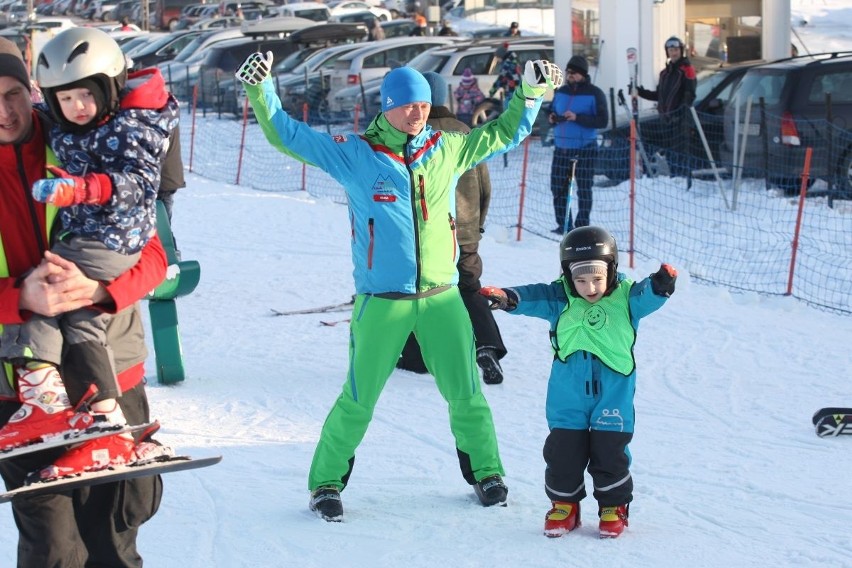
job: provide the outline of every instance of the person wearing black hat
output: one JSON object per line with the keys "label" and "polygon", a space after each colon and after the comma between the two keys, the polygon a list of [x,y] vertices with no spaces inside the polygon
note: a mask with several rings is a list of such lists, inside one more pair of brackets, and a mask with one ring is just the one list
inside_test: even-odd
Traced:
{"label": "person wearing black hat", "polygon": [[691,173],[687,159],[689,115],[687,110],[693,103],[696,97],[697,78],[695,69],[685,54],[685,45],[677,36],[671,36],[665,43],[667,62],[660,74],[656,90],[650,90],[640,86],[636,88],[634,96],[657,102],[657,110],[661,119],[655,129],[648,128],[645,132],[650,146],[657,146],[666,156],[672,174],[688,177]]}
{"label": "person wearing black hat", "polygon": [[[608,112],[604,93],[590,82],[587,59],[580,55],[574,55],[566,65],[566,83],[556,91],[549,107],[548,120],[553,126],[554,150],[551,168],[551,186],[556,224],[555,233],[562,234],[576,227],[589,225],[593,199],[592,189],[597,151],[597,129],[605,128],[608,121]],[[566,206],[568,202],[572,175],[577,187],[577,200],[571,202],[572,207],[576,203],[577,214],[575,219]]]}
{"label": "person wearing black hat", "polygon": [[[143,249],[137,267],[108,283],[90,279],[74,264],[47,251],[56,207],[33,200],[29,181],[46,177],[48,160],[47,135],[53,125],[42,107],[33,108],[30,79],[17,46],[0,37],[0,158],[0,265],[0,325],[20,324],[32,314],[52,316],[92,305],[114,315],[107,330],[107,342],[113,347],[118,380],[122,393],[118,400],[128,421],[138,425],[150,421],[143,378],[146,353],[142,323],[137,302],[164,279],[167,269],[165,252],[156,236]],[[159,475],[30,498],[19,496],[10,503],[18,533],[16,551],[0,552],[4,564],[22,567],[51,566],[94,566],[137,567],[143,564],[135,544],[140,526],[153,516],[159,505],[163,484]],[[0,473],[7,489],[21,487],[30,473],[51,463],[65,451],[64,447],[0,461]],[[22,369],[5,367],[0,374],[0,425],[5,425],[24,405],[17,388]],[[58,373],[51,371],[51,390],[80,371],[72,360],[63,360]],[[37,390],[27,394],[38,396]]]}
{"label": "person wearing black hat", "polygon": [[519,28],[519,22],[513,21],[508,29],[504,35],[507,37],[521,37],[521,32]]}

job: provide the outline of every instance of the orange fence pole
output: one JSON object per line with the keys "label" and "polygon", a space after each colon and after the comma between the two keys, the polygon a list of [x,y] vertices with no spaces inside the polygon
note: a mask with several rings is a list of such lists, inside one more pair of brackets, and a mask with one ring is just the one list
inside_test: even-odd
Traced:
{"label": "orange fence pole", "polygon": [[359,117],[360,111],[360,104],[356,103],[354,109],[353,131],[358,132]]}
{"label": "orange fence pole", "polygon": [[804,167],[800,189],[799,203],[792,244],[792,252],[786,294],[788,296],[792,294],[793,282],[796,259],[804,207],[807,190],[812,154],[812,148],[808,147],[806,150]]}
{"label": "orange fence pole", "polygon": [[520,189],[519,206],[516,241],[520,241],[521,239],[523,223],[523,213],[525,198],[525,194],[527,171],[529,155],[530,136],[527,136],[524,142],[524,152],[522,166],[522,175],[520,183]]}

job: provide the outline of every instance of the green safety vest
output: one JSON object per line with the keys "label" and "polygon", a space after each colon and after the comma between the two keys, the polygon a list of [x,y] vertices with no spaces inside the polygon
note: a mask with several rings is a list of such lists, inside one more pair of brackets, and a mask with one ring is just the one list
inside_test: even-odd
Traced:
{"label": "green safety vest", "polygon": [[635,361],[633,355],[636,333],[630,319],[629,296],[633,281],[628,279],[621,281],[613,292],[595,303],[591,303],[581,297],[573,297],[564,275],[560,279],[570,300],[560,315],[556,328],[556,333],[551,335],[551,341],[555,356],[564,363],[569,356],[578,351],[586,351],[594,355],[612,370],[626,376],[632,373],[635,367]]}
{"label": "green safety vest", "polygon": [[[51,230],[54,221],[58,212],[58,208],[52,205],[48,205],[46,211],[46,242],[49,242]],[[4,278],[9,277],[9,271],[2,236],[0,234],[0,277]],[[5,361],[3,364],[6,378],[12,388],[14,389],[14,377],[12,365]],[[46,163],[49,165],[58,165],[58,160],[49,145],[46,149]],[[3,326],[0,322],[0,334],[3,330]],[[47,173],[48,177],[53,177],[52,174]]]}

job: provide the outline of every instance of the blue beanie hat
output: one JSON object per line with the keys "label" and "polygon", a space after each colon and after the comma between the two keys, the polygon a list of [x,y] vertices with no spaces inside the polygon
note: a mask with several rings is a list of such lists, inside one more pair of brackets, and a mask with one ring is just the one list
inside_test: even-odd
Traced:
{"label": "blue beanie hat", "polygon": [[423,74],[430,87],[433,106],[446,106],[448,94],[448,86],[447,81],[439,74],[431,71]]}
{"label": "blue beanie hat", "polygon": [[417,102],[425,102],[431,104],[432,100],[430,85],[420,72],[409,67],[398,67],[387,74],[382,82],[380,90],[383,112],[401,106]]}

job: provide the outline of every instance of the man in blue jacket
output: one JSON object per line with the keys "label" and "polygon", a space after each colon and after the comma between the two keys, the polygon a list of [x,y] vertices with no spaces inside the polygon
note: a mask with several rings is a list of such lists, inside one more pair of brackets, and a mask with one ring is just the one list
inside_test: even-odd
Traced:
{"label": "man in blue jacket", "polygon": [[[589,225],[592,202],[592,189],[597,151],[597,129],[607,127],[608,115],[605,95],[599,88],[591,84],[588,72],[588,62],[583,56],[575,55],[569,61],[566,68],[566,83],[556,91],[550,105],[548,120],[554,127],[554,151],[551,170],[551,189],[557,226],[553,233],[563,234],[574,228]],[[577,187],[577,214],[575,219],[567,210],[572,175]]]}
{"label": "man in blue jacket", "polygon": [[546,90],[562,84],[561,70],[545,61],[528,61],[522,83],[499,118],[467,133],[435,130],[426,122],[433,102],[427,78],[410,67],[399,67],[386,75],[381,86],[382,112],[375,117],[362,135],[351,133],[331,135],[316,131],[284,113],[271,76],[272,54],[253,54],[246,60],[237,72],[266,139],[279,150],[322,169],[344,187],[348,198],[356,296],[350,327],[349,370],[341,393],[325,421],[309,472],[310,508],[326,521],[340,522],[344,516],[340,492],[347,486],[355,461],[355,451],[365,435],[379,397],[409,335],[413,332],[420,343],[424,360],[447,404],[461,471],[484,506],[505,505],[507,492],[491,413],[481,389],[475,361],[473,330],[457,286],[456,184],[460,175],[486,159],[515,147],[529,134]]}

